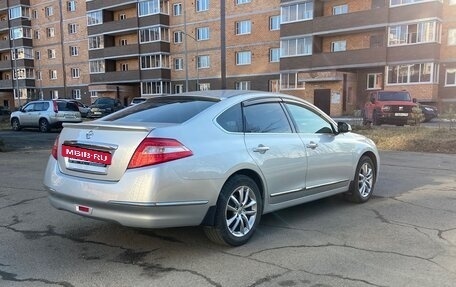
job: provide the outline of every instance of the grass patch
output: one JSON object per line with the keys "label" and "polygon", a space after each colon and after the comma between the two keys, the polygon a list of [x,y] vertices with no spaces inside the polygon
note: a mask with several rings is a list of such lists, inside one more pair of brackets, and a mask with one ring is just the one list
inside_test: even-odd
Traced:
{"label": "grass patch", "polygon": [[440,128],[408,127],[377,127],[365,129],[355,127],[354,132],[364,135],[375,142],[379,150],[396,151],[407,151],[420,152],[441,153],[456,154],[456,129]]}

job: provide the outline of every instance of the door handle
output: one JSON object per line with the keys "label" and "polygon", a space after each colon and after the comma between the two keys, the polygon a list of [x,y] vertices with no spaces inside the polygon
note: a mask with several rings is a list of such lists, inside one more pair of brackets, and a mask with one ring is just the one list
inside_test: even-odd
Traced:
{"label": "door handle", "polygon": [[259,144],[261,145],[257,145],[259,146],[253,149],[254,152],[259,152],[257,153],[263,154],[271,148],[268,147],[263,145],[263,144]]}
{"label": "door handle", "polygon": [[307,148],[314,149],[318,147],[318,144],[314,142],[310,142],[310,143],[306,145]]}

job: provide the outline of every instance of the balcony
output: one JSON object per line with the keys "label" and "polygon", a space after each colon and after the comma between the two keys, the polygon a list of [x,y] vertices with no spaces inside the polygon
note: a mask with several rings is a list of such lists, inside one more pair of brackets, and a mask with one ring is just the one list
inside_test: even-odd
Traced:
{"label": "balcony", "polygon": [[169,69],[152,69],[148,70],[143,70],[141,71],[141,75],[142,79],[154,80],[155,79],[159,80],[160,79],[171,79],[171,70]]}
{"label": "balcony", "polygon": [[[129,30],[137,30],[138,28],[138,19],[136,18],[130,18],[128,19],[121,20],[115,21],[107,21],[102,24],[96,25],[88,26],[88,36],[92,35],[107,34],[111,35],[122,34]],[[98,1],[93,1],[96,2]]]}
{"label": "balcony", "polygon": [[386,47],[380,47],[376,48],[362,49],[330,53],[320,53],[307,56],[285,58],[281,58],[280,66],[281,70],[306,70],[310,68],[313,70],[330,69],[353,68],[375,66],[381,66],[386,64]]}
{"label": "balcony", "polygon": [[170,43],[168,42],[152,42],[150,43],[140,44],[139,50],[140,48],[140,53],[143,54],[150,53],[151,51],[158,52],[170,52]]}
{"label": "balcony", "polygon": [[160,25],[158,24],[169,26],[169,15],[165,14],[153,14],[155,15],[144,16],[139,18],[139,25],[142,27],[152,26],[155,25]]}
{"label": "balcony", "polygon": [[411,5],[407,5],[390,8],[390,17],[389,21],[390,23],[410,21],[421,19],[432,18],[442,18],[443,8],[443,4],[438,1],[431,1],[429,2],[418,3]]}
{"label": "balcony", "polygon": [[120,46],[106,47],[103,49],[90,50],[89,53],[89,58],[92,59],[98,59],[102,58],[107,59],[124,59],[128,58],[137,57],[139,54],[139,45],[137,44],[129,44],[131,45]]}
{"label": "balcony", "polygon": [[112,0],[108,2],[110,3],[109,4],[105,1],[87,1],[86,4],[86,10],[88,11],[106,9],[105,7],[108,5],[110,10],[123,9],[129,7],[138,5],[136,0],[125,1],[121,0]]}
{"label": "balcony", "polygon": [[95,84],[108,84],[127,83],[140,82],[140,71],[138,70],[135,70],[131,71],[116,71],[97,74],[91,74],[90,77],[92,83]]}
{"label": "balcony", "polygon": [[324,35],[336,35],[339,33],[347,33],[347,31],[354,31],[358,32],[363,31],[367,31],[381,27],[385,27],[388,20],[388,8],[377,8],[375,9],[362,11],[338,15],[331,16],[317,17],[312,20],[292,23],[281,25],[281,37],[285,37],[297,35],[311,34],[312,33]]}
{"label": "balcony", "polygon": [[0,21],[0,31],[9,29],[8,21]]}
{"label": "balcony", "polygon": [[0,90],[3,89],[11,89],[13,88],[12,81],[11,79],[7,80],[0,80]]}
{"label": "balcony", "polygon": [[438,60],[440,57],[440,51],[441,45],[437,43],[428,43],[424,44],[419,44],[390,47],[388,49],[388,53],[387,62],[402,62],[406,61],[415,62],[421,62],[425,61],[428,62]]}
{"label": "balcony", "polygon": [[0,51],[5,50],[9,50],[11,49],[10,45],[10,41],[8,40],[0,40]]}
{"label": "balcony", "polygon": [[9,70],[9,72],[12,68],[11,61],[9,60],[2,60],[4,61],[0,61],[0,70]]}

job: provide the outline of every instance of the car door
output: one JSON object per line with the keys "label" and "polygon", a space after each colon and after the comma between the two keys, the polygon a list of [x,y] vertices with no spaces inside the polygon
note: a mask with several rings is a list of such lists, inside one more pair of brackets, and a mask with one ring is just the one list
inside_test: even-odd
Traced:
{"label": "car door", "polygon": [[297,198],[301,196],[304,191],[307,165],[306,154],[303,144],[298,134],[295,133],[281,103],[280,99],[267,99],[259,101],[243,103],[243,108],[245,139],[245,144],[248,152],[260,169],[265,179],[270,204],[277,203]]}
{"label": "car door", "polygon": [[33,121],[33,117],[35,110],[35,103],[28,103],[22,110],[22,112],[20,116],[20,122],[22,126],[34,126]]}
{"label": "car door", "polygon": [[285,105],[290,114],[299,135],[306,149],[308,168],[306,178],[306,196],[317,193],[344,187],[348,186],[352,176],[353,154],[354,146],[346,139],[344,134],[336,134],[332,125],[320,112],[308,106],[296,102],[286,102]]}

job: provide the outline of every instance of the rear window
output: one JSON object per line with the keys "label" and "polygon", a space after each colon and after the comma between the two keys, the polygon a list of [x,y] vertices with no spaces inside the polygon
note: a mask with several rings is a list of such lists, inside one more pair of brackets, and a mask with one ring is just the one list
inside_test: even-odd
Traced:
{"label": "rear window", "polygon": [[60,101],[58,102],[57,103],[58,107],[58,111],[79,111],[79,110],[78,106],[74,103],[70,102]]}
{"label": "rear window", "polygon": [[103,119],[106,121],[119,122],[143,122],[166,123],[182,123],[190,119],[204,110],[216,103],[219,100],[214,99],[190,97],[161,97],[150,99],[140,105],[133,106]]}

